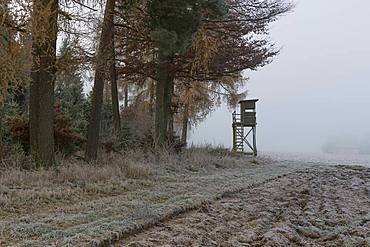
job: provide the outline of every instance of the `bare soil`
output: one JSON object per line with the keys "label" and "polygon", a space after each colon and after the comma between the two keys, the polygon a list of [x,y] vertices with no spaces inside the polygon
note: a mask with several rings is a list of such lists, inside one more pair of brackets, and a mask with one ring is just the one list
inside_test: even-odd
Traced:
{"label": "bare soil", "polygon": [[127,238],[119,242],[115,246],[143,247],[156,246],[287,246],[328,246],[338,247],[343,246],[370,247],[370,169],[363,167],[352,167],[336,166],[323,168],[310,168],[306,170],[284,175],[255,187],[243,190],[239,193],[233,193],[213,203],[205,205],[198,210],[187,213],[163,223],[136,235]]}

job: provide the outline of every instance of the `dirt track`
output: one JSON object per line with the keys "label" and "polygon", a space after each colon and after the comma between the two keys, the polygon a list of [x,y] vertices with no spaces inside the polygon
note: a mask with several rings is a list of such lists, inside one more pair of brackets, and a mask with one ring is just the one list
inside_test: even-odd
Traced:
{"label": "dirt track", "polygon": [[249,190],[236,194],[231,194],[213,204],[207,205],[198,210],[186,214],[119,242],[116,246],[210,246],[334,246],[370,246],[370,169],[361,167],[330,167],[323,169],[313,169],[281,177]]}

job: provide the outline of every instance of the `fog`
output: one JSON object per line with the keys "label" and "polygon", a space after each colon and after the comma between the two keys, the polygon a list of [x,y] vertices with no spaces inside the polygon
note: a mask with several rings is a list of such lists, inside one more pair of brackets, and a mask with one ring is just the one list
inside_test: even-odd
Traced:
{"label": "fog", "polygon": [[[248,98],[260,98],[257,107],[257,141],[259,149],[265,151],[292,152],[320,152],[328,140],[340,140],[352,142],[370,137],[370,26],[370,0],[296,0],[296,7],[293,12],[283,17],[271,26],[271,38],[282,50],[272,63],[256,72],[245,71],[250,80],[247,85]],[[232,143],[231,112],[224,106],[212,114],[205,122],[194,128],[191,134],[190,142],[196,144],[208,143],[221,144],[230,148]]]}

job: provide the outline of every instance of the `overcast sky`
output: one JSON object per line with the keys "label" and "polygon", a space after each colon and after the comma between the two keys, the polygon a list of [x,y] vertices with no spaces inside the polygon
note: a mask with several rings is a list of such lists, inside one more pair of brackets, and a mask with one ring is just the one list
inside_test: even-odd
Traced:
{"label": "overcast sky", "polygon": [[[250,79],[247,87],[250,98],[260,98],[257,107],[258,121],[257,134],[259,150],[268,151],[300,151],[315,152],[320,151],[324,143],[330,138],[341,136],[348,139],[360,139],[367,135],[370,139],[370,4],[370,0],[296,0],[296,7],[293,13],[287,14],[271,26],[271,37],[282,49],[281,54],[269,65],[256,72],[246,72]],[[222,144],[230,148],[232,142],[231,119],[231,113],[225,107],[216,111],[207,120],[192,131],[190,141],[197,144],[202,143]]]}

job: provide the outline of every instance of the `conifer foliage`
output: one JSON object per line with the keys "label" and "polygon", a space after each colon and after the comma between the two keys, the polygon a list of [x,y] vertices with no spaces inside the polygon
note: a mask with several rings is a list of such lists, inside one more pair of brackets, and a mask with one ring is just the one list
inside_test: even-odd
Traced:
{"label": "conifer foliage", "polygon": [[167,139],[167,132],[169,121],[169,117],[174,84],[174,70],[172,66],[175,54],[182,54],[188,51],[192,44],[193,36],[198,30],[203,20],[208,17],[215,19],[221,19],[224,13],[225,8],[225,4],[221,1],[193,0],[167,0],[163,1],[159,0],[151,0],[149,8],[151,36],[155,46],[158,50],[158,55],[156,97],[155,141],[157,146],[161,147],[165,146]]}
{"label": "conifer foliage", "polygon": [[[244,96],[248,70],[256,70],[270,63],[279,52],[269,38],[269,25],[294,7],[288,0],[108,0],[90,1],[68,0],[2,0],[0,7],[0,155],[3,144],[13,137],[29,148],[29,153],[39,166],[50,167],[55,164],[54,151],[74,142],[81,149],[85,149],[85,160],[92,161],[97,159],[100,148],[108,143],[118,142],[117,147],[133,148],[145,146],[149,148],[169,148],[179,141],[181,146],[187,142],[189,128],[202,121],[224,101],[232,107]],[[135,135],[141,144],[135,145],[135,140],[123,140]],[[17,105],[21,108],[15,111],[9,110]]]}

